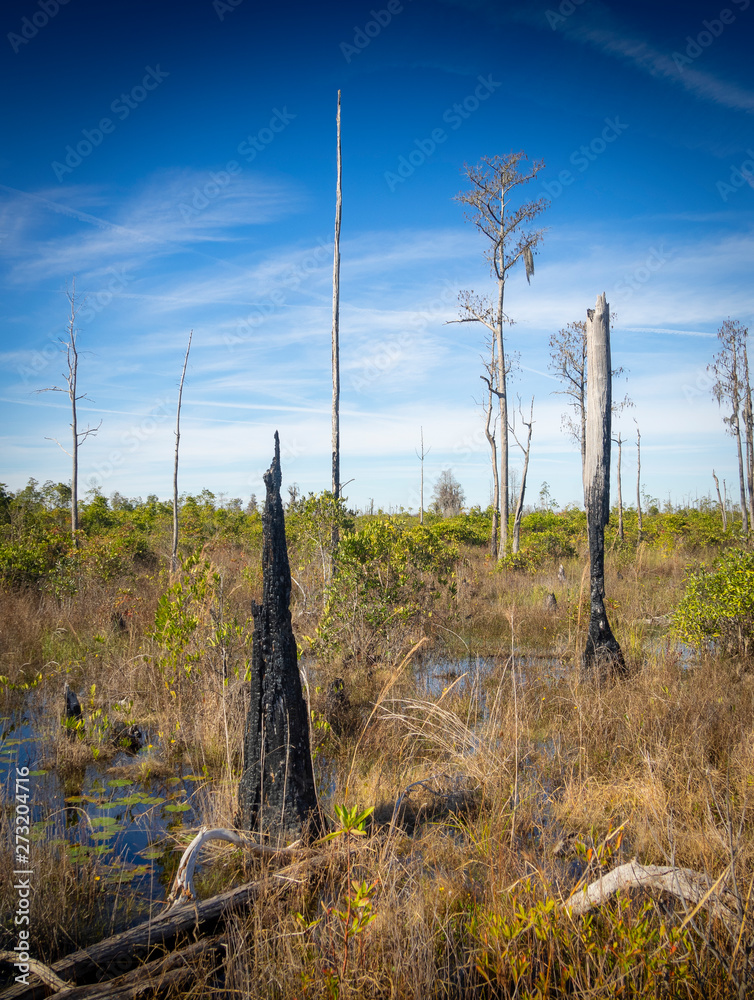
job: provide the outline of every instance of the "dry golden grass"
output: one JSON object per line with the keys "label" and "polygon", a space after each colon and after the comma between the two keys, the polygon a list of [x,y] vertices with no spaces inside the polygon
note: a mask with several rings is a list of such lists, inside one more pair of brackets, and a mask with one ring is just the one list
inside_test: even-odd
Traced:
{"label": "dry golden grass", "polygon": [[[374,820],[349,861],[338,842],[298,886],[283,883],[229,927],[225,982],[198,975],[191,997],[220,989],[239,997],[557,997],[667,996],[720,998],[734,995],[732,981],[701,937],[672,938],[679,925],[660,901],[645,914],[641,897],[605,909],[589,930],[546,906],[568,894],[584,865],[594,874],[599,844],[621,826],[623,842],[602,859],[610,866],[630,858],[693,867],[718,877],[733,860],[744,897],[754,873],[754,830],[749,814],[754,772],[754,677],[743,664],[712,659],[687,667],[676,650],[661,640],[664,619],[681,594],[684,556],[643,549],[634,563],[622,557],[607,567],[611,621],[633,669],[628,679],[598,688],[581,680],[577,665],[588,619],[582,561],[566,562],[566,584],[558,583],[556,565],[534,574],[498,571],[475,549],[462,552],[456,598],[436,615],[428,630],[434,653],[495,655],[494,668],[477,678],[463,668],[433,697],[419,691],[411,663],[396,675],[393,665],[306,664],[315,722],[315,771],[324,804],[375,806]],[[201,824],[232,826],[245,708],[243,678],[223,686],[216,649],[205,648],[191,672],[166,685],[149,632],[168,575],[145,571],[139,578],[86,586],[74,598],[58,602],[26,594],[3,594],[2,671],[16,685],[43,669],[44,679],[27,695],[5,690],[2,714],[18,708],[23,697],[34,727],[45,736],[44,751],[62,775],[92,761],[94,744],[60,738],[58,720],[64,678],[83,692],[95,685],[92,707],[115,716],[117,700],[133,696],[132,716],[148,729],[153,748],[111,774],[137,779],[170,774],[178,761],[209,777],[194,797]],[[99,935],[112,898],[103,894],[93,865],[77,865],[42,842],[37,859],[49,893],[34,898],[38,957],[50,959]],[[226,545],[204,552],[223,577],[224,612],[246,620],[251,598],[262,590],[256,563],[248,571],[237,549]],[[322,606],[321,566],[294,553],[294,627],[310,633]],[[210,851],[196,883],[205,894],[261,873],[260,865],[223,846]],[[346,909],[350,878],[377,883],[371,905],[375,921],[345,949],[337,911]],[[330,686],[338,675],[345,680],[349,711],[336,725]],[[631,959],[631,941],[649,928],[655,936]],[[0,910],[14,898],[0,865]],[[667,980],[643,960],[653,954],[663,959]],[[125,629],[113,617],[113,607],[128,607]],[[9,850],[8,824],[3,820],[3,855]],[[558,599],[555,611],[544,606],[549,592]],[[620,973],[618,954],[634,971]],[[395,665],[409,646],[386,658]]]}

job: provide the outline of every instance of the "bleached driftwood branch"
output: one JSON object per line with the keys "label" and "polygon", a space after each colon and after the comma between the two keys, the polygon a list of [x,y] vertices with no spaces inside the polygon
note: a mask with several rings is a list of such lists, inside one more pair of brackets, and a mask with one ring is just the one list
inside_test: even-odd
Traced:
{"label": "bleached driftwood branch", "polygon": [[[62,979],[45,964],[33,958],[25,958],[22,963],[29,967],[29,971],[37,976],[46,985],[57,991],[68,989],[72,984]],[[7,962],[13,964],[19,962],[19,956],[17,952],[4,951],[0,951],[0,961]]]}
{"label": "bleached driftwood branch", "polygon": [[224,828],[209,829],[203,826],[184,852],[168,899],[169,906],[165,912],[196,898],[193,882],[193,875],[200,850],[207,841],[218,840],[228,842],[258,855],[270,857],[292,855],[296,854],[297,842],[286,848],[274,848],[270,846],[253,843],[235,831]]}
{"label": "bleached driftwood branch", "polygon": [[728,890],[718,888],[720,882],[712,883],[708,876],[690,869],[650,865],[646,866],[631,861],[605,874],[585,888],[571,896],[563,906],[574,915],[583,915],[593,908],[602,904],[617,891],[637,888],[665,892],[696,908],[705,907],[712,916],[721,920],[729,930],[738,933],[738,917],[733,896]]}

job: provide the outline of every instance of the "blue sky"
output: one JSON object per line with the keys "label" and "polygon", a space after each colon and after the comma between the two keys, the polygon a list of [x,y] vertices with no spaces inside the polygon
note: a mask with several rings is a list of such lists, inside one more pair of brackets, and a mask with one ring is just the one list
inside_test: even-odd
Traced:
{"label": "blue sky", "polygon": [[[520,353],[521,368],[510,388],[535,407],[529,498],[534,501],[544,480],[559,504],[581,501],[579,453],[560,428],[564,402],[547,368],[549,335],[584,314],[603,290],[616,314],[612,359],[629,373],[615,388],[636,402],[619,420],[624,437],[642,433],[642,481],[649,496],[679,501],[709,492],[712,468],[731,485],[736,477],[735,452],[709,390],[706,367],[716,349],[715,332],[726,317],[754,323],[751,271],[754,241],[754,86],[749,69],[754,10],[750,0],[654,4],[390,0],[386,3],[260,5],[252,0],[186,0],[181,2],[20,0],[3,5],[0,71],[5,101],[0,165],[0,292],[3,308],[0,378],[3,436],[1,480],[18,489],[28,478],[69,480],[69,460],[50,438],[67,440],[69,416],[64,396],[34,391],[60,383],[63,364],[56,339],[64,334],[70,281],[85,300],[79,314],[81,420],[101,428],[81,447],[81,484],[130,495],[170,496],[177,385],[189,330],[194,329],[182,414],[180,490],[243,497],[261,493],[275,428],[281,435],[284,483],[317,492],[330,486],[330,357],[336,94],[342,89],[343,215],[341,246],[342,477],[350,504],[417,508],[420,427],[428,453],[425,482],[451,467],[473,505],[489,503],[491,477],[480,408],[483,330],[455,324],[459,290],[492,291],[483,244],[452,197],[463,187],[462,165],[518,149],[547,164],[525,196],[551,198],[540,223],[547,227],[531,285],[517,272],[507,288],[508,348]],[[636,469],[634,446],[624,449],[624,492],[632,495]]]}

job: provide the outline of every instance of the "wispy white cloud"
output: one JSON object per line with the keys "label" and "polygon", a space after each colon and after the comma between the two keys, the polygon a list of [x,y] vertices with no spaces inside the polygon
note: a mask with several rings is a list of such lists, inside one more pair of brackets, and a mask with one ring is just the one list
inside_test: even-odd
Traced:
{"label": "wispy white cloud", "polygon": [[[647,42],[608,28],[589,27],[578,24],[568,28],[567,22],[563,32],[570,38],[593,46],[601,51],[618,57],[653,77],[663,79],[682,87],[697,97],[734,110],[754,113],[754,92],[746,88],[719,78],[712,74],[677,62],[673,57],[673,53],[668,54],[660,51]],[[679,43],[680,54],[684,56],[685,40]]]}
{"label": "wispy white cloud", "polygon": [[[267,180],[257,174],[245,173],[233,178],[226,188],[211,187],[210,173],[183,170],[161,173],[124,198],[100,188],[77,187],[28,192],[0,185],[3,194],[2,227],[9,234],[0,244],[0,254],[19,259],[9,274],[11,282],[29,285],[38,281],[40,270],[46,275],[95,275],[105,261],[139,272],[156,258],[190,254],[225,267],[235,267],[201,247],[236,242],[245,228],[267,224],[299,209],[302,192],[293,186]],[[56,235],[50,235],[50,215],[71,221]],[[202,195],[204,189],[219,191],[212,199]]]}
{"label": "wispy white cloud", "polygon": [[[512,21],[549,31],[555,29],[565,37],[576,42],[590,45],[608,55],[614,56],[655,78],[663,79],[686,90],[698,98],[733,110],[754,113],[754,91],[738,84],[724,79],[674,58],[676,51],[683,57],[688,43],[686,38],[679,38],[674,49],[662,51],[645,39],[635,37],[620,24],[616,11],[598,0],[571,12],[574,16],[561,16],[553,23],[547,18],[547,13],[558,16],[557,5],[545,2],[510,5],[504,8],[492,0],[443,0],[446,4],[476,11],[496,24]],[[739,31],[738,27],[730,26],[728,31]],[[736,18],[742,12],[736,10]]]}

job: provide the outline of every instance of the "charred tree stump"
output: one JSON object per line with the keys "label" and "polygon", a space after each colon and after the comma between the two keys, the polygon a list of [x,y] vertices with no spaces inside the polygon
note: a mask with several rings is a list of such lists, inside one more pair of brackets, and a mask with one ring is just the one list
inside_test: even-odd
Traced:
{"label": "charred tree stump", "polygon": [[259,832],[275,845],[319,832],[321,824],[314,781],[310,748],[308,710],[303,695],[289,605],[291,585],[282,502],[280,496],[281,476],[279,438],[275,433],[275,454],[271,467],[264,475],[266,498],[263,511],[263,599],[261,605],[251,603],[254,626],[252,657],[251,699],[246,723],[242,777],[240,781],[238,827]]}
{"label": "charred tree stump", "polygon": [[604,529],[609,519],[610,452],[611,444],[611,376],[609,309],[604,292],[598,299],[594,310],[587,310],[587,374],[586,453],[584,467],[584,492],[587,520],[591,578],[590,597],[591,608],[588,635],[582,661],[583,674],[602,680],[627,673],[622,651],[611,630],[604,604]]}

